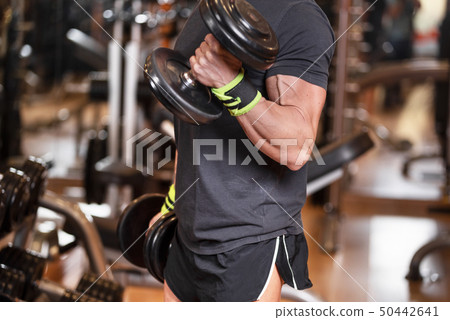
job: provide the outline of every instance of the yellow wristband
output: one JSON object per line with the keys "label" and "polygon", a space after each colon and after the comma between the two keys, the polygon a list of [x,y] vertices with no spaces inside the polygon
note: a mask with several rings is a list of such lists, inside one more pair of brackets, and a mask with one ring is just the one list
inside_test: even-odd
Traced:
{"label": "yellow wristband", "polygon": [[169,191],[166,197],[163,205],[161,208],[161,212],[163,215],[174,210],[175,196],[175,186],[176,185],[172,184],[169,189]]}
{"label": "yellow wristband", "polygon": [[220,88],[212,88],[211,91],[223,104],[228,110],[232,116],[239,116],[248,112],[255,107],[262,97],[261,93],[251,84],[251,82],[244,77],[245,70],[242,67],[236,78],[226,85]]}

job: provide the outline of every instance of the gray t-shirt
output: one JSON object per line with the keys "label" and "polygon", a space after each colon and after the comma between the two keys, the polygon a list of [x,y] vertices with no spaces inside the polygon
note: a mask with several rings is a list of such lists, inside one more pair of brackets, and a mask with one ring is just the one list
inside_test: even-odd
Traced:
{"label": "gray t-shirt", "polygon": [[[256,147],[250,142],[236,119],[225,111],[221,118],[207,125],[193,125],[177,120],[175,125],[178,160],[176,182],[176,190],[177,200],[175,208],[178,219],[178,234],[187,247],[198,254],[213,254],[227,251],[243,245],[273,238],[283,234],[298,234],[302,232],[301,211],[306,199],[306,166],[298,171],[292,171],[270,159],[262,153],[256,151]],[[244,65],[247,77],[258,90],[267,98],[265,87],[266,78],[279,74],[299,77],[308,82],[326,88],[328,80],[328,70],[333,52],[334,35],[326,16],[313,0],[249,0],[251,4],[264,16],[274,30],[278,38],[280,50],[274,65],[267,71],[256,70]],[[208,31],[200,16],[199,11],[195,9],[177,39],[175,50],[189,58],[203,40]]]}

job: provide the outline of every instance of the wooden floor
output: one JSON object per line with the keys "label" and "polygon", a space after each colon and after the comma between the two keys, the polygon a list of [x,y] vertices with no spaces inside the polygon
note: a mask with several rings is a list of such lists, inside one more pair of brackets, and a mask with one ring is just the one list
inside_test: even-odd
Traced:
{"label": "wooden floor", "polygon": [[[427,257],[421,267],[422,273],[425,277],[422,282],[414,283],[405,279],[411,258],[418,248],[440,234],[450,231],[450,214],[430,214],[429,207],[439,203],[442,180],[442,164],[437,160],[426,161],[414,166],[414,177],[406,178],[401,175],[401,168],[404,161],[411,153],[394,151],[377,140],[377,148],[363,156],[350,167],[351,177],[341,200],[341,212],[338,235],[338,248],[334,254],[326,254],[321,246],[325,215],[321,207],[308,203],[303,212],[304,224],[310,251],[309,267],[311,279],[314,285],[311,291],[319,295],[326,301],[450,301],[450,256],[448,250]],[[413,153],[436,149],[436,141],[433,135],[430,97],[431,88],[429,83],[412,88],[403,108],[375,113],[377,121],[381,121],[396,133],[410,139],[414,144]],[[77,167],[74,133],[74,119],[45,131],[26,133],[24,141],[25,153],[41,155],[43,150],[55,153],[57,171],[52,171],[52,177],[63,177],[71,171],[69,166]],[[163,301],[161,288],[152,288],[134,285],[127,288],[125,295],[127,301]],[[57,111],[59,107],[46,103],[44,112],[30,107],[24,122],[29,125],[34,113],[48,115],[47,110]],[[49,277],[62,276],[70,271],[54,271]]]}

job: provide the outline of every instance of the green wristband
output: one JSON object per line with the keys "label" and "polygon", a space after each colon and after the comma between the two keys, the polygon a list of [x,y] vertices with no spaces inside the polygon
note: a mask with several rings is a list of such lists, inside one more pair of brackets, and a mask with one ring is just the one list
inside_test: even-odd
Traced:
{"label": "green wristband", "polygon": [[248,112],[255,107],[260,100],[262,96],[260,92],[254,88],[250,81],[245,78],[244,74],[245,72],[243,68],[241,68],[240,72],[231,82],[224,86],[220,88],[212,88],[211,90],[214,95],[221,101],[228,110],[232,116],[239,116],[244,114]]}
{"label": "green wristband", "polygon": [[161,208],[161,212],[163,215],[170,212],[174,210],[175,196],[175,186],[176,185],[172,184],[169,189],[169,191],[166,197],[163,205]]}

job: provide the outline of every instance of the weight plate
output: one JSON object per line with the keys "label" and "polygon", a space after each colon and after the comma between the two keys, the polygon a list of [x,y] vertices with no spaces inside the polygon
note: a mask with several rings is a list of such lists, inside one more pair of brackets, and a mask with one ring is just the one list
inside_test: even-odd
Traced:
{"label": "weight plate", "polygon": [[23,170],[30,180],[30,199],[29,201],[30,205],[28,209],[28,214],[35,214],[37,211],[39,198],[42,196],[45,190],[47,179],[47,168],[45,164],[41,159],[31,157],[24,163]]}
{"label": "weight plate", "polygon": [[145,241],[143,254],[144,256],[146,266],[149,272],[160,282],[164,282],[164,269],[166,265],[168,255],[173,237],[174,236],[177,224],[177,218],[174,212],[170,212],[159,219],[150,229]]}
{"label": "weight plate", "polygon": [[164,48],[157,48],[147,58],[145,66],[145,75],[149,82],[153,92],[160,102],[176,116],[183,121],[194,124],[205,124],[217,119],[222,115],[223,107],[222,103],[211,93],[209,88],[196,81],[194,86],[186,84],[182,78],[182,75],[190,70],[190,66],[188,60],[178,53],[170,49]]}
{"label": "weight plate", "polygon": [[279,44],[275,33],[263,16],[249,3],[244,0],[203,0],[200,4],[199,9],[203,20],[210,31],[221,44],[225,48],[245,64],[256,69],[265,69],[274,63],[279,50]]}
{"label": "weight plate", "polygon": [[11,214],[11,218],[15,224],[20,224],[23,220],[26,215],[29,203],[30,194],[29,189],[29,183],[28,178],[23,172],[18,170],[12,169],[17,176],[18,182],[14,190],[14,197],[11,203],[11,208],[16,208],[15,214]]}
{"label": "weight plate", "polygon": [[3,224],[3,222],[6,216],[6,202],[5,191],[0,185],[0,236],[4,231],[2,226]]}
{"label": "weight plate", "polygon": [[144,258],[142,253],[145,239],[145,233],[149,227],[149,223],[153,216],[159,213],[165,199],[165,195],[155,194],[146,194],[132,201],[124,210],[119,219],[117,230],[117,236],[119,241],[119,245],[126,259],[137,266],[145,268]]}
{"label": "weight plate", "polygon": [[20,208],[17,208],[15,191],[17,186],[20,182],[20,177],[15,173],[15,169],[8,169],[4,174],[1,182],[1,186],[5,193],[6,203],[6,214],[4,220],[3,228],[4,232],[9,232],[16,226],[17,222],[16,217]]}
{"label": "weight plate", "polygon": [[78,285],[76,289],[77,292],[84,292],[88,290],[87,294],[91,297],[107,302],[118,302],[122,301],[124,288],[119,284],[111,280],[101,278],[99,280],[97,275],[92,273],[86,273],[80,280]]}

